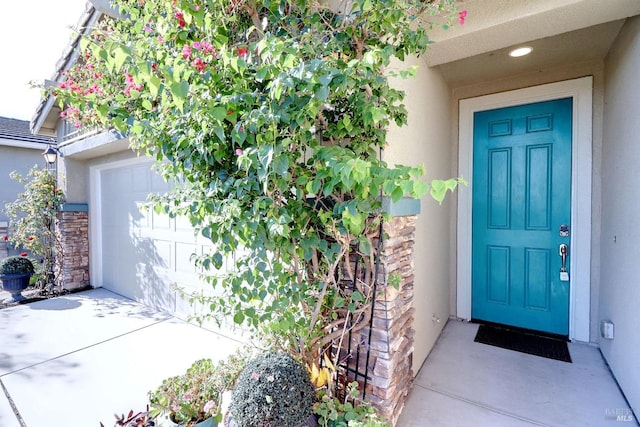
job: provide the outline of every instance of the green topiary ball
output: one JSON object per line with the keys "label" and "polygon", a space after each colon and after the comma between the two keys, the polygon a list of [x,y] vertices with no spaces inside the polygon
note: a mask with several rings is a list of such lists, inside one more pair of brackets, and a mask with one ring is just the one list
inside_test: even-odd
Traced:
{"label": "green topiary ball", "polygon": [[306,422],[312,414],[316,396],[315,390],[307,370],[286,353],[276,352],[270,352],[261,354],[248,363],[240,375],[233,391],[230,407],[230,411],[236,426],[249,427],[296,427]]}

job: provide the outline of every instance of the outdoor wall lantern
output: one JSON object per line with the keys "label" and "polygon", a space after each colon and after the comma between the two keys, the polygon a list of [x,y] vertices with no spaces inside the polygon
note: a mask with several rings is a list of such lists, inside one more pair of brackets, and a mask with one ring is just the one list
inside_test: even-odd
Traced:
{"label": "outdoor wall lantern", "polygon": [[42,154],[45,159],[45,160],[48,165],[52,165],[55,163],[57,159],[58,153],[57,149],[54,148],[50,146],[48,146],[47,150],[45,150]]}

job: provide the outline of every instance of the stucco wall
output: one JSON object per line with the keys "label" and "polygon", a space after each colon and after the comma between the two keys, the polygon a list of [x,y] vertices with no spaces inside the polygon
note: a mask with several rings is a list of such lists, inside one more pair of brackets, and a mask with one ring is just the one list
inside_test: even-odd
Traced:
{"label": "stucco wall", "polygon": [[30,149],[5,146],[0,146],[0,221],[8,221],[6,214],[4,212],[4,207],[6,203],[14,201],[19,193],[24,191],[24,185],[10,178],[9,175],[12,171],[17,171],[24,176],[35,165],[45,168],[45,163],[41,153],[45,149]]}
{"label": "stucco wall", "polygon": [[84,141],[79,141],[73,145],[63,146],[62,150],[64,155],[58,166],[58,183],[65,193],[67,203],[78,203],[85,204],[89,203],[91,198],[90,178],[90,167],[138,157],[135,153],[128,148],[128,140],[106,142],[106,137],[99,145]]}
{"label": "stucco wall", "polygon": [[[425,165],[427,179],[440,179],[452,177],[450,141],[449,91],[439,71],[428,68],[421,59],[414,59],[403,65],[408,66],[414,64],[419,66],[418,73],[415,79],[401,80],[396,81],[395,86],[407,92],[405,103],[409,112],[408,126],[401,128],[391,128],[389,136],[390,145],[383,153],[384,160],[390,164]],[[451,243],[449,220],[452,214],[451,205],[452,197],[450,193],[445,201],[441,206],[427,195],[421,202],[421,212],[416,223],[415,262],[415,293],[414,300],[415,314],[414,327],[416,332],[413,361],[413,371],[417,372],[433,346],[449,315],[449,271]]]}
{"label": "stucco wall", "polygon": [[89,184],[85,161],[66,157],[59,161],[58,172],[58,185],[63,189],[67,203],[88,203]]}
{"label": "stucco wall", "polygon": [[[86,182],[89,183],[91,179],[91,168],[116,162],[133,159],[139,157],[136,153],[129,149],[124,150],[126,151],[120,151],[101,156],[86,160],[87,161],[83,163]],[[90,200],[90,190],[91,189],[87,188],[87,195],[86,193],[87,200]]]}
{"label": "stucco wall", "polygon": [[638,164],[640,157],[640,80],[640,16],[627,21],[605,63],[605,76],[604,140],[602,156],[602,216],[600,309],[598,320],[608,319],[615,323],[615,337],[612,341],[600,339],[599,343],[602,351],[619,383],[636,414],[640,414],[640,325],[637,319],[640,306],[640,268],[638,243],[640,239],[640,221],[637,216],[640,211],[640,171]]}

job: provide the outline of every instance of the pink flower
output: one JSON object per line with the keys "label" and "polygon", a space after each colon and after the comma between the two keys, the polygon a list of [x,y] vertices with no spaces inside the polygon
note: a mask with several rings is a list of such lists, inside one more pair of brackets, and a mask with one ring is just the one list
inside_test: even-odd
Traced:
{"label": "pink flower", "polygon": [[188,59],[191,55],[191,48],[190,46],[185,44],[183,47],[182,54],[182,55],[184,59]]}
{"label": "pink flower", "polygon": [[[243,150],[239,148],[235,150],[235,154],[238,156],[239,156],[243,154]],[[254,376],[252,375],[259,375],[255,373],[251,375],[253,376],[252,377]],[[256,378],[255,378],[253,379],[258,379]]]}
{"label": "pink flower", "polygon": [[147,23],[144,27],[144,31],[148,33],[151,33],[153,31],[152,27],[148,24]]}
{"label": "pink flower", "polygon": [[[260,375],[258,373],[254,372],[251,374],[251,378],[254,380],[258,380],[260,377]],[[237,149],[236,152],[238,151]]]}
{"label": "pink flower", "polygon": [[102,92],[102,91],[98,85],[96,84],[98,83],[93,83],[89,88],[85,89],[84,94],[85,95],[95,93],[101,94]]}
{"label": "pink flower", "polygon": [[178,21],[178,25],[182,28],[184,28],[186,24],[183,13],[179,12],[175,12],[174,16]]}
{"label": "pink flower", "polygon": [[464,11],[460,11],[458,17],[459,17],[459,21],[460,25],[462,25],[466,22],[465,21],[467,14],[467,10],[462,10]]}
{"label": "pink flower", "polygon": [[205,413],[209,413],[212,412],[213,409],[215,409],[215,404],[213,400],[209,400],[204,406],[203,410]]}
{"label": "pink flower", "polygon": [[192,44],[193,49],[197,50],[201,50],[202,49],[202,45],[201,42],[197,42],[197,41]]}
{"label": "pink flower", "polygon": [[201,41],[200,43],[203,50],[204,51],[208,53],[212,53],[216,51],[215,50],[214,46],[206,41]]}
{"label": "pink flower", "polygon": [[200,58],[197,58],[191,62],[191,65],[197,69],[200,72],[204,71],[206,67],[206,63]]}
{"label": "pink flower", "polygon": [[125,76],[126,86],[124,90],[125,95],[129,96],[132,89],[140,92],[143,90],[143,86],[140,84],[136,84],[134,79],[132,75],[129,73],[125,73]]}

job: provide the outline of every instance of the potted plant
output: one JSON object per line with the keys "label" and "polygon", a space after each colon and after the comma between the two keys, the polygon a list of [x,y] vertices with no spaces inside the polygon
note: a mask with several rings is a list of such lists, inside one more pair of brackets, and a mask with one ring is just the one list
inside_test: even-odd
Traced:
{"label": "potted plant", "polygon": [[215,366],[210,359],[204,359],[194,362],[184,374],[165,379],[157,389],[149,393],[151,407],[150,414],[153,418],[163,416],[167,422],[177,426],[194,427],[215,427],[222,420],[224,409],[222,403],[223,394],[233,387],[248,358],[253,353],[247,349],[241,349],[227,359],[219,362]]}
{"label": "potted plant", "polygon": [[[116,419],[114,427],[156,427],[156,423],[154,418],[150,415],[149,410],[149,406],[147,405],[146,411],[142,411],[136,413],[132,410],[126,415],[123,414],[119,416],[115,413],[114,415]],[[105,427],[101,421],[100,423],[100,427]]]}
{"label": "potted plant", "polygon": [[238,427],[292,427],[313,426],[317,425],[313,411],[316,393],[308,372],[302,365],[285,352],[270,352],[261,354],[249,362],[238,378],[236,385],[232,392],[230,411],[233,420],[231,425]]}
{"label": "potted plant", "polygon": [[2,282],[2,288],[11,293],[11,298],[10,298],[4,302],[15,302],[25,299],[20,293],[29,286],[30,277],[34,274],[35,270],[33,263],[25,256],[9,256],[0,262],[0,279]]}

